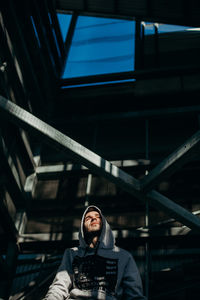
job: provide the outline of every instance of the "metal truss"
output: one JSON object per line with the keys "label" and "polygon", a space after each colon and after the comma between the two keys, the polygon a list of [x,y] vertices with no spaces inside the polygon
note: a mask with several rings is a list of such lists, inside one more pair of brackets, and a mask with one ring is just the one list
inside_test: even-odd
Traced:
{"label": "metal truss", "polygon": [[111,163],[59,131],[41,120],[4,97],[0,96],[0,111],[2,115],[7,117],[7,118],[18,126],[42,139],[51,146],[62,152],[72,159],[88,168],[96,174],[104,177],[115,184],[122,189],[131,194],[142,202],[148,201],[150,205],[165,212],[178,221],[192,229],[199,230],[200,228],[200,219],[196,216],[171,200],[156,191],[152,189],[159,181],[165,177],[170,175],[195,155],[198,153],[200,141],[200,130],[187,141],[153,170],[141,182]]}

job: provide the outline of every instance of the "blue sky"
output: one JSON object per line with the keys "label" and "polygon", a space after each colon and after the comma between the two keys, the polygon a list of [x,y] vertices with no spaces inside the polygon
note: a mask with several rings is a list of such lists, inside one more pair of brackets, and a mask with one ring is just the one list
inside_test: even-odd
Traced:
{"label": "blue sky", "polygon": [[[104,74],[119,72],[134,71],[135,43],[135,21],[131,20],[114,19],[97,17],[83,16],[79,16],[77,22],[65,68],[62,78],[71,78],[85,76]],[[63,39],[65,41],[72,16],[68,14],[58,14],[58,18]],[[189,27],[171,25],[159,24],[158,29],[158,34],[169,32],[180,31],[189,29]],[[155,34],[154,24],[146,22],[145,35],[151,34]]]}
{"label": "blue sky", "polygon": [[[130,71],[134,69],[134,55],[135,47],[134,43],[135,27],[135,21],[132,21],[92,17],[79,16],[77,22],[69,53],[63,78],[71,78],[76,77],[119,72]],[[58,16],[61,28],[63,39],[65,39],[70,22],[72,16],[60,14]]]}

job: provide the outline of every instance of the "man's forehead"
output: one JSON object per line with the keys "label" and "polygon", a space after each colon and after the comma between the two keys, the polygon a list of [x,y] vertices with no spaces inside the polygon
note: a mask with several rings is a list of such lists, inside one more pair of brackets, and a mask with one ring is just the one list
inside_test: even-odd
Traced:
{"label": "man's forehead", "polygon": [[91,210],[93,211],[90,211],[85,214],[85,218],[90,215],[96,215],[101,216],[99,212],[95,210]]}

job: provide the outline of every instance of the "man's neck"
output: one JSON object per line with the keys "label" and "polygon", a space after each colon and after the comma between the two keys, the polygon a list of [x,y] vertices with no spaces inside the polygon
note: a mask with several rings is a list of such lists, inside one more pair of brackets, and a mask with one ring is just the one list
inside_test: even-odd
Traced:
{"label": "man's neck", "polygon": [[90,241],[89,246],[91,248],[95,248],[97,244],[98,240],[98,236],[94,236],[96,237],[92,237],[94,238]]}

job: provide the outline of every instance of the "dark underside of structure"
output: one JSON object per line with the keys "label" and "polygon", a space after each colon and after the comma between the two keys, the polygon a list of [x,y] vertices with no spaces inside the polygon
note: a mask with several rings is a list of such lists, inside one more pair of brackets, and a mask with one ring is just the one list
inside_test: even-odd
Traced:
{"label": "dark underside of structure", "polygon": [[[116,238],[116,243],[133,254],[142,277],[144,288],[148,300],[195,300],[199,298],[200,262],[200,184],[199,180],[200,164],[200,55],[200,1],[175,0],[171,1],[85,0],[25,0],[21,1],[3,0],[0,5],[0,155],[0,299],[42,299],[53,279],[65,248],[79,244],[77,239],[81,216],[86,206],[92,204],[99,206],[110,223]],[[80,16],[134,22],[134,34],[131,41],[134,46],[133,57],[134,67],[121,72],[111,69],[104,74],[80,75],[63,78],[65,65],[72,52],[73,38]],[[72,17],[64,41],[57,13]],[[116,43],[117,37],[94,38],[74,43],[75,47],[103,41]],[[159,24],[188,27],[190,30],[159,32]],[[112,67],[122,58],[115,57],[111,59]],[[151,25],[154,34],[145,34]],[[128,33],[121,41],[130,40]]]}

